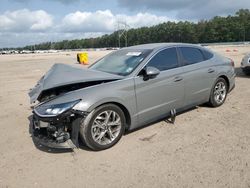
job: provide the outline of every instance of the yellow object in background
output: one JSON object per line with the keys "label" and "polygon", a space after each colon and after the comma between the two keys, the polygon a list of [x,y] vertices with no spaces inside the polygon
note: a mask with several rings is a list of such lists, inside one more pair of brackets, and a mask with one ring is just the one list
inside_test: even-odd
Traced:
{"label": "yellow object in background", "polygon": [[88,65],[89,61],[88,63],[88,53],[84,52],[80,53],[78,53],[77,56],[77,60],[79,63],[80,64]]}

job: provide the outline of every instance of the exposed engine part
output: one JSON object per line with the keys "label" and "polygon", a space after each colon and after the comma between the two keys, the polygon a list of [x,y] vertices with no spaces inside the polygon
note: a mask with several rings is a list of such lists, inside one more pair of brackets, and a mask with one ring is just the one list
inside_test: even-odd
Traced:
{"label": "exposed engine part", "polygon": [[52,125],[49,125],[47,128],[48,133],[49,132],[53,132],[51,133],[56,132],[56,127]]}
{"label": "exposed engine part", "polygon": [[66,131],[65,126],[57,126],[51,125],[47,127],[47,131],[49,135],[49,137],[51,137],[57,141],[58,143],[62,143],[66,141],[70,138],[70,134],[69,133],[65,131],[65,129]]}
{"label": "exposed engine part", "polygon": [[[55,118],[53,118],[43,119],[35,115],[33,117],[33,133],[34,139],[35,139],[42,145],[54,148],[71,148],[71,149],[80,147],[79,146],[78,137],[79,136],[80,122],[82,118],[86,116],[86,114],[75,114],[74,116],[66,115],[59,118],[61,119]],[[40,125],[45,125],[43,124],[47,124],[46,128],[45,126],[41,127]],[[75,111],[71,112],[67,112],[70,113],[74,113]]]}
{"label": "exposed engine part", "polygon": [[56,138],[56,140],[58,143],[62,143],[66,141],[70,138],[70,136],[68,132],[62,132],[58,134]]}
{"label": "exposed engine part", "polygon": [[85,88],[88,87],[100,84],[110,82],[115,80],[103,80],[101,81],[94,81],[82,83],[79,83],[67,85],[62,86],[43,91],[38,98],[39,103],[40,102],[44,102],[57,96],[72,91]]}

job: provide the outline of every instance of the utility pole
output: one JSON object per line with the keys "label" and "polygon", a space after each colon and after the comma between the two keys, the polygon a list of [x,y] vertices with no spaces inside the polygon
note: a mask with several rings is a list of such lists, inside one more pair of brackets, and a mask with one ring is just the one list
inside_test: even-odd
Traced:
{"label": "utility pole", "polygon": [[118,32],[118,45],[120,49],[121,45],[121,39],[124,39],[125,44],[124,44],[126,48],[128,45],[128,36],[127,32],[130,27],[129,26],[125,21],[117,21],[117,29],[116,29]]}

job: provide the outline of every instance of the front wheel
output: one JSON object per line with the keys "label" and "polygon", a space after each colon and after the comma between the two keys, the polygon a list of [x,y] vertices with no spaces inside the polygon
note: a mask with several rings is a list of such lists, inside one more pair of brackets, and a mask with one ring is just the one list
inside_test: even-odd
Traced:
{"label": "front wheel", "polygon": [[215,83],[213,87],[210,95],[210,99],[209,102],[210,106],[215,107],[221,106],[225,101],[227,96],[228,88],[227,82],[226,82],[224,78],[218,78]]}
{"label": "front wheel", "polygon": [[92,111],[85,119],[83,119],[80,125],[80,134],[81,138],[86,145],[92,149],[97,151],[107,149],[111,147],[117,143],[120,139],[124,133],[125,129],[125,117],[123,112],[118,106],[111,104],[107,104],[102,106],[101,106]]}

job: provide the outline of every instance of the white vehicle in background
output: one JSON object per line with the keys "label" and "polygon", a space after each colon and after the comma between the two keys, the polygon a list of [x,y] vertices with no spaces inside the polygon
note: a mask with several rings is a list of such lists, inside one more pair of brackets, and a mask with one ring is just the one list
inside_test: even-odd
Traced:
{"label": "white vehicle in background", "polygon": [[0,51],[1,56],[2,55],[15,54],[17,52],[14,50],[7,50],[5,51]]}
{"label": "white vehicle in background", "polygon": [[29,54],[34,53],[34,51],[28,50],[23,50],[19,52],[21,53],[19,54]]}
{"label": "white vehicle in background", "polygon": [[243,57],[241,64],[242,71],[246,74],[250,75],[250,53],[249,53]]}

